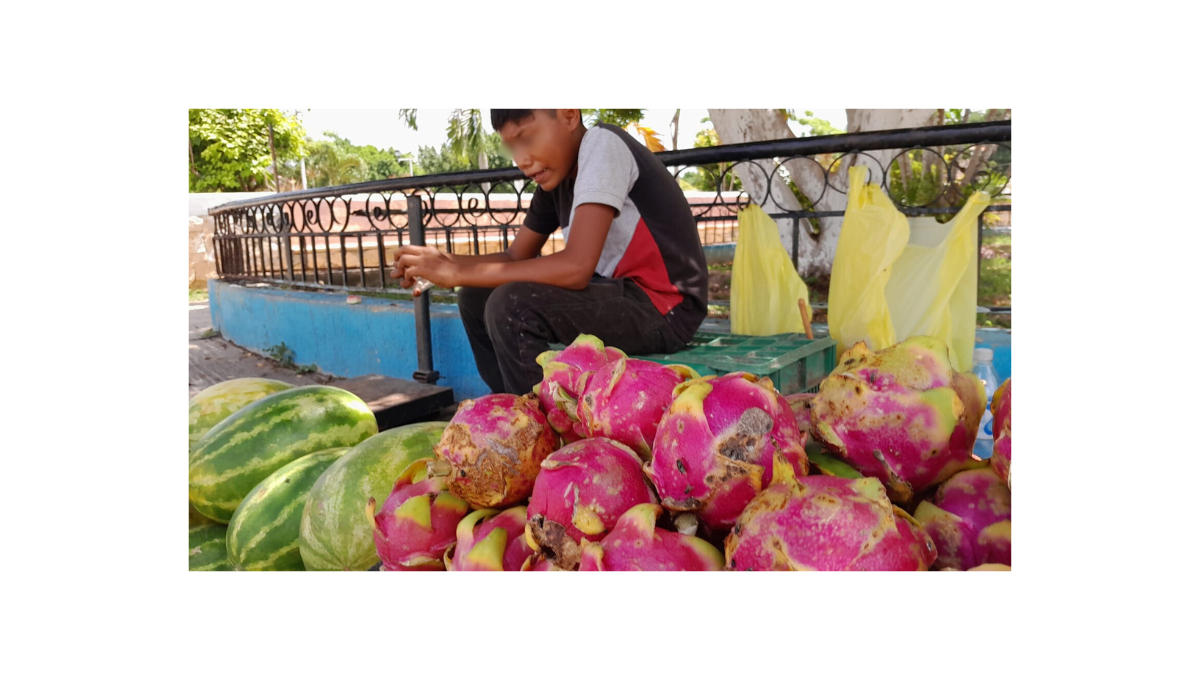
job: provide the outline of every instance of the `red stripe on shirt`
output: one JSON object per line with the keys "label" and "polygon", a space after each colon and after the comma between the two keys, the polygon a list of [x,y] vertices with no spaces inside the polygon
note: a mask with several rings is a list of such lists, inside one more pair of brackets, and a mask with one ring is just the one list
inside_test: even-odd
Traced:
{"label": "red stripe on shirt", "polygon": [[646,293],[658,311],[665,315],[683,300],[683,296],[672,282],[660,251],[644,220],[639,218],[633,237],[622,258],[617,264],[613,273],[614,278],[630,278]]}

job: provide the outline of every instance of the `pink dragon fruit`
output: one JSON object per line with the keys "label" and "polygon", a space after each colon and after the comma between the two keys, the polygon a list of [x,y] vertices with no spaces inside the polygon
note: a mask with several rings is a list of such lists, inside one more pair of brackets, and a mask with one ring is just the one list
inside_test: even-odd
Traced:
{"label": "pink dragon fruit", "polygon": [[566,571],[555,566],[553,562],[543,558],[538,554],[535,553],[529,557],[521,567],[520,571]]}
{"label": "pink dragon fruit", "polygon": [[528,498],[542,461],[556,448],[558,441],[533,395],[494,394],[462,402],[435,449],[438,460],[431,464],[431,473],[448,477],[449,490],[475,508],[500,508],[518,503]]}
{"label": "pink dragon fruit", "polygon": [[994,449],[990,460],[993,468],[1011,490],[1011,378],[1005,381],[994,393],[991,406],[993,417]]}
{"label": "pink dragon fruit", "polygon": [[[964,571],[1011,571],[1011,566],[1006,564],[986,563],[966,570]],[[948,567],[939,569],[939,571],[957,572],[963,570]]]}
{"label": "pink dragon fruit", "polygon": [[870,477],[851,479],[829,476],[795,477],[791,466],[777,457],[774,463],[774,483],[753,499],[745,509],[725,541],[727,568],[736,570],[927,570],[937,557],[934,543],[915,520],[902,510],[891,505],[881,481]]}
{"label": "pink dragon fruit", "polygon": [[644,466],[662,500],[662,505],[675,512],[695,512],[702,524],[714,533],[730,529],[752,497],[772,482],[772,461],[780,454],[798,476],[808,475],[809,465],[804,449],[807,435],[800,432],[794,414],[769,379],[746,373],[732,373],[720,377],[707,376],[686,382],[676,387],[674,400],[660,424],[654,443],[652,460]]}
{"label": "pink dragon fruit", "polygon": [[538,397],[539,403],[552,429],[561,437],[564,444],[572,443],[585,438],[586,434],[581,425],[570,416],[551,395],[557,388],[556,384],[543,381],[533,386],[533,393]]}
{"label": "pink dragon fruit", "polygon": [[523,506],[517,506],[501,512],[494,509],[476,510],[461,520],[456,531],[457,542],[445,552],[445,563],[447,571],[520,571],[523,564],[533,553],[526,543],[524,532],[527,509]]}
{"label": "pink dragon fruit", "polygon": [[989,467],[957,473],[939,487],[931,501],[922,501],[913,515],[935,542],[938,554],[934,567],[964,570],[986,563],[1010,564],[1010,528],[1011,508],[1010,493],[1004,481]]}
{"label": "pink dragon fruit", "polygon": [[623,354],[598,370],[590,378],[578,401],[578,418],[586,430],[588,437],[606,437],[622,443],[635,451],[642,460],[649,460],[659,423],[673,399],[673,391],[681,382],[699,377],[692,368],[682,365],[663,365],[648,361],[628,358]]}
{"label": "pink dragon fruit", "polygon": [[1011,520],[1002,520],[986,527],[980,532],[976,542],[976,556],[984,563],[1006,564],[1011,566]]}
{"label": "pink dragon fruit", "polygon": [[864,474],[883,481],[892,500],[902,504],[971,465],[973,444],[985,404],[983,384],[974,375],[954,372],[945,343],[937,338],[917,336],[874,354],[861,341],[844,353],[837,368],[822,382],[818,395],[810,402],[811,433],[824,446]]}
{"label": "pink dragon fruit", "polygon": [[536,361],[543,369],[543,381],[534,387],[534,391],[552,427],[563,439],[565,443],[571,443],[587,437],[586,429],[578,422],[577,409],[577,400],[593,372],[623,355],[616,348],[605,348],[601,340],[593,335],[581,334],[568,346],[560,351],[547,351],[538,356]]}
{"label": "pink dragon fruit", "polygon": [[597,544],[583,540],[579,571],[719,571],[724,569],[724,557],[720,551],[703,539],[655,527],[663,508],[651,502],[634,506],[622,515],[611,532]]}
{"label": "pink dragon fruit", "polygon": [[376,547],[384,571],[435,571],[444,569],[442,555],[456,541],[455,528],[469,510],[467,503],[450,493],[445,478],[428,476],[427,465],[433,458],[424,458],[415,461],[402,472],[379,513],[375,515],[376,501],[373,497],[368,500],[367,513],[371,520]]}
{"label": "pink dragon fruit", "polygon": [[560,351],[547,351],[538,356],[536,361],[543,369],[544,380],[557,386],[561,393],[555,396],[574,402],[583,390],[590,375],[609,363],[625,355],[617,348],[606,348],[601,340],[595,336],[581,333],[569,346]]}
{"label": "pink dragon fruit", "polygon": [[570,444],[553,453],[543,461],[529,503],[526,530],[529,544],[562,569],[572,569],[578,564],[581,541],[586,538],[597,542],[613,528],[622,514],[635,505],[654,502],[654,496],[642,473],[641,461],[633,451],[618,442],[602,438],[594,438]]}
{"label": "pink dragon fruit", "polygon": [[811,420],[810,411],[813,399],[818,395],[812,393],[800,393],[786,396],[785,399],[797,420],[797,424],[801,432],[808,433],[811,428]]}

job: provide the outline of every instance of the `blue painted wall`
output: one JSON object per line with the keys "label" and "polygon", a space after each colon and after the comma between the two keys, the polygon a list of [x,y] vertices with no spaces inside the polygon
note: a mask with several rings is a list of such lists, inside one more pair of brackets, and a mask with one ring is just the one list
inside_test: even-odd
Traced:
{"label": "blue painted wall", "polygon": [[[346,304],[346,295],[239,286],[211,279],[209,283],[209,301],[213,327],[234,343],[253,350],[263,351],[281,342],[294,351],[296,364],[316,364],[320,371],[340,376],[376,374],[409,379],[417,368],[415,325],[412,302],[364,297],[359,305]],[[434,366],[441,374],[438,384],[452,387],[457,400],[481,396],[491,392],[478,374],[468,341],[455,305],[432,304],[430,316]]]}
{"label": "blue painted wall", "polygon": [[724,244],[713,244],[703,246],[704,255],[708,264],[732,264],[737,244],[731,243]]}
{"label": "blue painted wall", "polygon": [[[246,287],[209,279],[209,302],[213,328],[236,344],[261,352],[283,341],[295,353],[296,364],[316,364],[321,371],[340,376],[375,374],[410,379],[417,366],[414,316],[412,302],[364,297],[359,305],[346,305],[346,295],[282,290],[265,287]],[[435,369],[443,375],[438,383],[453,388],[457,400],[474,398],[491,392],[477,372],[471,349],[455,305],[431,304],[431,330]],[[978,345],[994,349],[993,362],[1001,382],[1011,376],[1011,332],[1003,329],[977,329]],[[716,332],[728,332],[728,321],[711,325]]]}
{"label": "blue painted wall", "polygon": [[977,342],[976,347],[990,347],[994,352],[993,363],[1001,383],[1011,377],[1011,331],[1004,329],[987,329],[981,328],[976,331]]}

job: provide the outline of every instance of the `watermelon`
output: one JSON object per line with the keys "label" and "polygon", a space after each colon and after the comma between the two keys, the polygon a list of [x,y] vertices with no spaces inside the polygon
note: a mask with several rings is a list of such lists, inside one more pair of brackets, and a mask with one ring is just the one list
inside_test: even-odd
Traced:
{"label": "watermelon", "polygon": [[347,446],[309,454],[278,469],[259,483],[246,497],[234,513],[228,527],[227,544],[230,565],[237,571],[303,571],[304,567],[299,548],[299,529],[304,504],[312,487],[328,467],[350,450]]}
{"label": "watermelon", "polygon": [[200,514],[189,504],[189,529],[208,525],[217,524],[215,521]]}
{"label": "watermelon", "polygon": [[230,570],[231,566],[227,558],[226,543],[226,525],[211,523],[189,529],[189,571],[223,571]]}
{"label": "watermelon", "polygon": [[189,451],[194,450],[196,444],[205,433],[225,418],[244,407],[261,398],[294,387],[286,382],[261,378],[240,378],[219,383],[203,390],[189,400]]}
{"label": "watermelon", "polygon": [[326,470],[311,491],[304,508],[300,528],[300,552],[307,571],[330,570],[365,571],[379,562],[373,536],[373,528],[365,510],[369,498],[373,497],[382,502],[390,493],[397,477],[413,460],[431,456],[448,423],[444,422],[429,422],[409,425],[382,432],[360,443]]}
{"label": "watermelon", "polygon": [[258,483],[283,466],[308,454],[332,448],[353,446],[378,432],[374,415],[361,399],[347,391],[329,386],[303,386],[279,392],[258,400],[231,415],[209,431],[199,442],[191,457],[189,473],[189,500],[198,512],[220,522],[228,523],[239,503]]}

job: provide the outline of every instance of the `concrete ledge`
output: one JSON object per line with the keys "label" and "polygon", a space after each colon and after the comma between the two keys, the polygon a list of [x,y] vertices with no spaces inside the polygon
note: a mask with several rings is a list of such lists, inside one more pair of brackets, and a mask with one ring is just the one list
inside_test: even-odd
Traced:
{"label": "concrete ledge", "polygon": [[[375,374],[410,380],[417,367],[413,306],[410,301],[363,297],[360,304],[348,305],[344,294],[287,290],[263,286],[244,286],[212,279],[208,281],[212,327],[237,345],[263,352],[281,342],[294,351],[296,364],[316,364],[321,372],[348,377]],[[431,330],[435,369],[443,375],[439,385],[452,387],[456,400],[479,397],[491,391],[478,375],[473,355],[455,304],[431,304]],[[1011,330],[981,328],[977,330],[977,343],[994,349],[994,364],[1001,381],[1011,376]],[[707,319],[701,327],[700,332],[729,333],[728,319]],[[823,325],[814,325],[814,332],[828,332]]]}
{"label": "concrete ledge", "polygon": [[702,246],[707,264],[729,264],[733,262],[735,250],[735,243],[725,243],[723,244],[714,244]]}
{"label": "concrete ledge", "polygon": [[[282,342],[294,352],[296,364],[314,364],[323,372],[338,376],[356,376],[374,374],[410,379],[417,368],[415,324],[412,303],[408,301],[363,297],[361,304],[349,305],[344,294],[285,290],[264,286],[244,286],[211,279],[208,283],[212,326],[230,341],[247,348],[263,352]],[[491,392],[478,374],[468,341],[455,305],[432,304],[430,313],[434,366],[443,376],[437,384],[451,387],[457,400],[477,397]]]}

